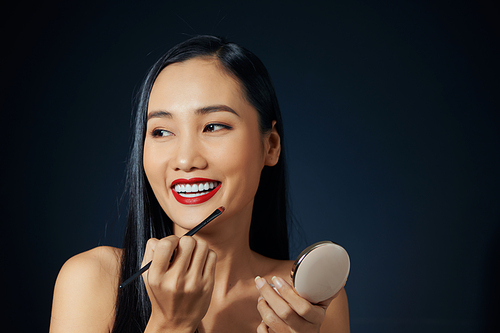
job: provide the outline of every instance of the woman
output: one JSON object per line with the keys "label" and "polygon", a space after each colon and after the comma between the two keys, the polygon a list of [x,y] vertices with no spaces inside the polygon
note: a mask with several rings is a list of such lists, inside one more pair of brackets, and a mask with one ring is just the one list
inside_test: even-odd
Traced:
{"label": "woman", "polygon": [[[128,172],[129,213],[123,249],[100,247],[73,257],[65,263],[56,281],[50,332],[209,332],[349,332],[347,297],[343,289],[333,298],[315,305],[298,296],[290,285],[289,274],[293,263],[288,260],[285,166],[282,123],[277,99],[268,73],[258,58],[246,49],[213,36],[199,36],[175,46],[151,68],[140,91],[135,121],[135,132]],[[220,206],[225,206],[225,212],[192,237],[180,237]],[[152,266],[143,276],[119,292],[118,285],[152,259]]]}

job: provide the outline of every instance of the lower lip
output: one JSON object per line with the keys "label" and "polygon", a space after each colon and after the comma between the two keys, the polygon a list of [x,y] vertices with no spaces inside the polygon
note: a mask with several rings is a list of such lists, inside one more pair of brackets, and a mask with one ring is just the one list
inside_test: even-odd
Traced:
{"label": "lower lip", "polygon": [[180,203],[185,205],[189,205],[200,204],[205,202],[212,198],[220,188],[221,184],[218,185],[218,186],[211,191],[204,195],[199,196],[190,198],[184,197],[180,195],[173,189],[171,189],[174,196],[176,200]]}

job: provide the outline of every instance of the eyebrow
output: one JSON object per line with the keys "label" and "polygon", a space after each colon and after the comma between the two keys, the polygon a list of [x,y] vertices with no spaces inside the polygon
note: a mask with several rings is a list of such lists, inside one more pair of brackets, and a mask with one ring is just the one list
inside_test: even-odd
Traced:
{"label": "eyebrow", "polygon": [[166,111],[153,111],[147,114],[147,120],[149,120],[153,118],[171,118],[173,117],[171,113]]}
{"label": "eyebrow", "polygon": [[[213,105],[215,106],[210,106],[204,107],[195,111],[195,114],[199,115],[203,115],[208,114],[214,112],[229,112],[234,114],[239,117],[240,117],[233,109],[226,105]],[[171,113],[167,111],[153,111],[148,114],[147,119],[148,120],[152,119],[153,118],[168,118],[172,119],[173,117],[172,113]]]}
{"label": "eyebrow", "polygon": [[239,116],[233,109],[226,105],[213,105],[215,106],[210,106],[202,108],[196,111],[196,114],[206,114],[214,112],[219,112],[224,111],[232,113],[239,117]]}

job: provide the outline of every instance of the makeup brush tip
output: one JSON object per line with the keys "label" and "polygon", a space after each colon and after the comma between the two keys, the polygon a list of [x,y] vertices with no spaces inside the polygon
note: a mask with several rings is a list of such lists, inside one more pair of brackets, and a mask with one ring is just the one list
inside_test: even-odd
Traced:
{"label": "makeup brush tip", "polygon": [[225,207],[224,206],[220,206],[219,209],[221,212],[221,213],[225,211]]}

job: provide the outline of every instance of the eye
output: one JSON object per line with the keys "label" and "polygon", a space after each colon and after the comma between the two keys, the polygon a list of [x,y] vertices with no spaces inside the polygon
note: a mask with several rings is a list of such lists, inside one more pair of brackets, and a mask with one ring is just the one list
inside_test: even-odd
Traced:
{"label": "eye", "polygon": [[204,132],[214,132],[219,131],[225,129],[229,130],[233,128],[231,126],[220,124],[215,123],[211,124],[205,125]]}
{"label": "eye", "polygon": [[160,129],[156,129],[152,131],[152,136],[155,137],[164,137],[171,136],[174,134],[171,132],[166,130]]}

